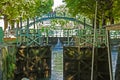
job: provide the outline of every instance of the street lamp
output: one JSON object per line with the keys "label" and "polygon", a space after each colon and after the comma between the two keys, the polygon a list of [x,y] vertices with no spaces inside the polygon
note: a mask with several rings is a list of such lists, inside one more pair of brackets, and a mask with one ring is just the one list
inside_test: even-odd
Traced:
{"label": "street lamp", "polygon": [[92,60],[91,73],[91,80],[94,80],[94,61],[95,57],[94,59],[95,55],[95,51],[96,41],[96,26],[97,14],[97,4],[98,4],[97,0],[95,0],[96,2],[95,11],[95,15],[94,28],[94,32],[93,43],[93,47]]}

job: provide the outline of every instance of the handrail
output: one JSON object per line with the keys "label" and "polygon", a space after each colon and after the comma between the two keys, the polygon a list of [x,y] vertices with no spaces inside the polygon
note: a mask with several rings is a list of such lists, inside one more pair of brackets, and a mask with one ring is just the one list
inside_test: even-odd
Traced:
{"label": "handrail", "polygon": [[[22,38],[21,39],[21,41],[21,42],[25,42],[25,40],[29,40],[30,43],[31,41],[31,45],[33,41],[34,42],[38,44],[43,37],[46,37],[47,38],[47,42],[46,40],[47,44],[49,40],[48,40],[49,38],[47,37],[67,37],[67,42],[69,46],[70,42],[70,37],[72,37],[77,36],[75,37],[79,38],[79,42],[80,44],[78,45],[83,45],[83,43],[86,44],[88,44],[96,46],[100,45],[102,43],[106,43],[104,44],[108,43],[106,41],[106,30],[102,29],[97,29],[96,32],[96,38],[97,42],[95,45],[93,42],[93,29],[79,29],[81,30],[75,29],[61,29],[63,30],[54,29],[48,30],[50,29],[44,29],[44,31],[41,29],[28,29],[30,30],[25,29],[22,29],[18,30],[17,34],[17,38]],[[20,39],[17,39],[19,40],[20,40]],[[65,40],[64,42],[66,42]],[[30,33],[27,33],[28,32]]]}

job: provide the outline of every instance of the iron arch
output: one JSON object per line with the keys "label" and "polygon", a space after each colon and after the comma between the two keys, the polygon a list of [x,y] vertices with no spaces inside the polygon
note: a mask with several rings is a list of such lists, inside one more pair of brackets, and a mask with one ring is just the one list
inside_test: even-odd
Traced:
{"label": "iron arch", "polygon": [[93,27],[92,26],[86,23],[83,22],[85,21],[81,21],[77,19],[70,17],[62,16],[58,16],[54,15],[56,16],[47,16],[40,18],[42,17],[38,18],[40,17],[34,18],[36,19],[35,22],[31,22],[29,25],[29,27],[35,24],[36,23],[49,20],[54,19],[62,19],[66,20],[73,21],[77,22],[83,25],[85,25],[89,27]]}

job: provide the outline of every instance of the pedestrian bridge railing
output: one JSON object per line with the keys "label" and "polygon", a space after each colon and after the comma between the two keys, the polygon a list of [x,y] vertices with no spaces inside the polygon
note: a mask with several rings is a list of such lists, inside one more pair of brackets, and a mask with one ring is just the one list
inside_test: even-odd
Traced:
{"label": "pedestrian bridge railing", "polygon": [[[72,42],[73,42],[79,45],[93,45],[97,46],[103,43],[106,44],[107,44],[106,37],[106,30],[102,29],[97,29],[95,33],[96,43],[93,43],[94,34],[94,30],[92,29],[50,29],[47,28],[43,29],[21,29],[17,30],[17,35],[16,33],[17,38],[17,42],[18,46],[23,44],[27,46],[34,45],[42,45],[44,41],[47,44],[49,44],[49,37],[60,37],[58,38],[63,37],[64,39],[64,37],[68,40],[62,42],[66,42],[69,46],[71,43]],[[43,39],[46,38],[45,40]]]}

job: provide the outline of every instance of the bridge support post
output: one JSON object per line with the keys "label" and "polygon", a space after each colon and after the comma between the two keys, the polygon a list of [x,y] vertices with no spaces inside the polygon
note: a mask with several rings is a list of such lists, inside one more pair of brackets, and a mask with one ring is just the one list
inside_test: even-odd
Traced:
{"label": "bridge support post", "polygon": [[67,45],[70,45],[70,42],[69,37],[70,35],[69,34],[70,30],[68,28],[67,33]]}
{"label": "bridge support post", "polygon": [[86,18],[84,18],[84,28],[85,30],[86,22]]}
{"label": "bridge support post", "polygon": [[28,40],[29,36],[29,17],[27,20],[27,26],[26,31],[27,29],[26,33],[27,37],[27,46],[29,43],[29,38]]}

